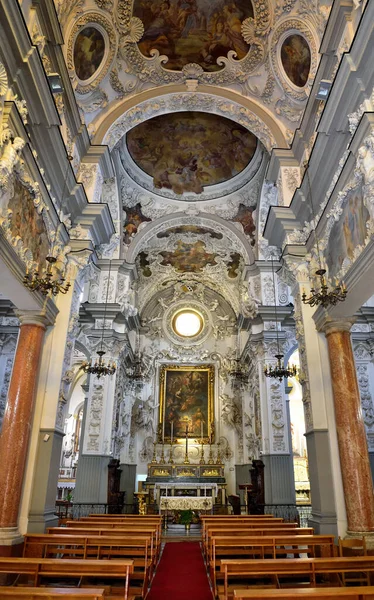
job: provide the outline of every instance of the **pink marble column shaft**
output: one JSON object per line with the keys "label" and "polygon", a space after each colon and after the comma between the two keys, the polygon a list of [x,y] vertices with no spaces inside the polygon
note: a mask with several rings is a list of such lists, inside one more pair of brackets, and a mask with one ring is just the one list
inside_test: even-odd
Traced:
{"label": "pink marble column shaft", "polygon": [[0,439],[0,527],[16,527],[17,523],[29,440],[41,353],[45,329],[45,325],[42,319],[28,320],[23,321],[21,316],[21,323],[19,336],[8,394],[7,402]]}
{"label": "pink marble column shaft", "polygon": [[332,382],[340,459],[349,532],[364,532],[374,531],[374,511],[373,488],[365,428],[363,418],[355,365],[350,336],[350,329],[351,323],[346,321],[339,323],[329,322],[324,329],[327,338]]}

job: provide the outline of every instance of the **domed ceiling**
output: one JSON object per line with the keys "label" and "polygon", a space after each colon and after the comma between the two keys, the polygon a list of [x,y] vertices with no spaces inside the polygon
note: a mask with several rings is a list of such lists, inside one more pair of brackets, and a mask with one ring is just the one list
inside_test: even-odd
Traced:
{"label": "domed ceiling", "polygon": [[169,58],[164,68],[172,70],[181,70],[186,64],[193,63],[197,64],[207,71],[216,71],[221,69],[223,64],[217,64],[217,58],[227,56],[228,52],[234,51],[238,59],[242,59],[247,55],[249,48],[241,33],[242,22],[249,17],[254,18],[253,6],[249,0],[234,0],[228,3],[223,0],[219,0],[213,3],[209,0],[154,0],[148,3],[141,0],[134,0],[133,16],[140,18],[144,26],[144,33],[138,45],[141,52],[145,57],[152,57],[151,51],[155,49]]}
{"label": "domed ceiling", "polygon": [[[257,138],[245,128],[223,117],[214,114],[195,112],[182,112],[155,117],[133,128],[126,136],[127,150],[137,166],[153,179],[155,189],[170,189],[179,196],[186,192],[201,194],[206,186],[216,185],[231,179],[243,171],[253,158],[257,144]],[[126,156],[122,155],[122,161],[127,163]]]}

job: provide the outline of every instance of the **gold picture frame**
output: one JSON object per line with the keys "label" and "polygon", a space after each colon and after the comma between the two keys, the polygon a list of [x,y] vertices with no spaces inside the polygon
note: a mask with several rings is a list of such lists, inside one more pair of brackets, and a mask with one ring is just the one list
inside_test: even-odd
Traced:
{"label": "gold picture frame", "polygon": [[214,364],[184,365],[168,364],[161,366],[159,377],[159,399],[160,403],[159,414],[159,440],[169,444],[173,436],[173,442],[186,437],[186,427],[188,426],[188,438],[201,441],[201,425],[203,434],[204,443],[208,443],[210,438],[213,443],[214,433],[214,393],[215,371]]}

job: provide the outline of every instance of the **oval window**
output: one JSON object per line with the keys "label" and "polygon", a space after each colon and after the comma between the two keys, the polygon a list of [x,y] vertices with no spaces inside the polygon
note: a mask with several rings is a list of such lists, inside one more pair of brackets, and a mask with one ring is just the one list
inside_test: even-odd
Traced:
{"label": "oval window", "polygon": [[311,54],[309,46],[305,38],[298,34],[291,34],[283,43],[281,49],[281,60],[285,73],[293,84],[301,88],[305,86],[307,82],[310,70],[311,60]]}
{"label": "oval window", "polygon": [[196,311],[192,309],[182,309],[174,314],[172,321],[172,326],[174,331],[178,336],[191,338],[197,336],[201,331],[203,327],[204,323],[203,317]]}
{"label": "oval window", "polygon": [[80,31],[75,41],[74,48],[74,63],[76,74],[81,81],[85,81],[91,78],[97,70],[102,62],[105,50],[105,42],[102,33],[97,29],[95,27],[89,26]]}

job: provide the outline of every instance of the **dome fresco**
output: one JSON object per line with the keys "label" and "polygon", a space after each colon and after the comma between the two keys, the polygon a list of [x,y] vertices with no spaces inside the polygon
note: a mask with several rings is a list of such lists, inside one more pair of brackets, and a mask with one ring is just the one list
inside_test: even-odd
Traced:
{"label": "dome fresco", "polygon": [[137,126],[127,133],[126,139],[128,152],[137,165],[152,178],[155,187],[171,189],[177,195],[185,192],[202,193],[205,186],[215,185],[231,179],[245,169],[254,156],[257,144],[257,138],[242,126],[218,115],[196,112],[182,112],[155,117]]}

